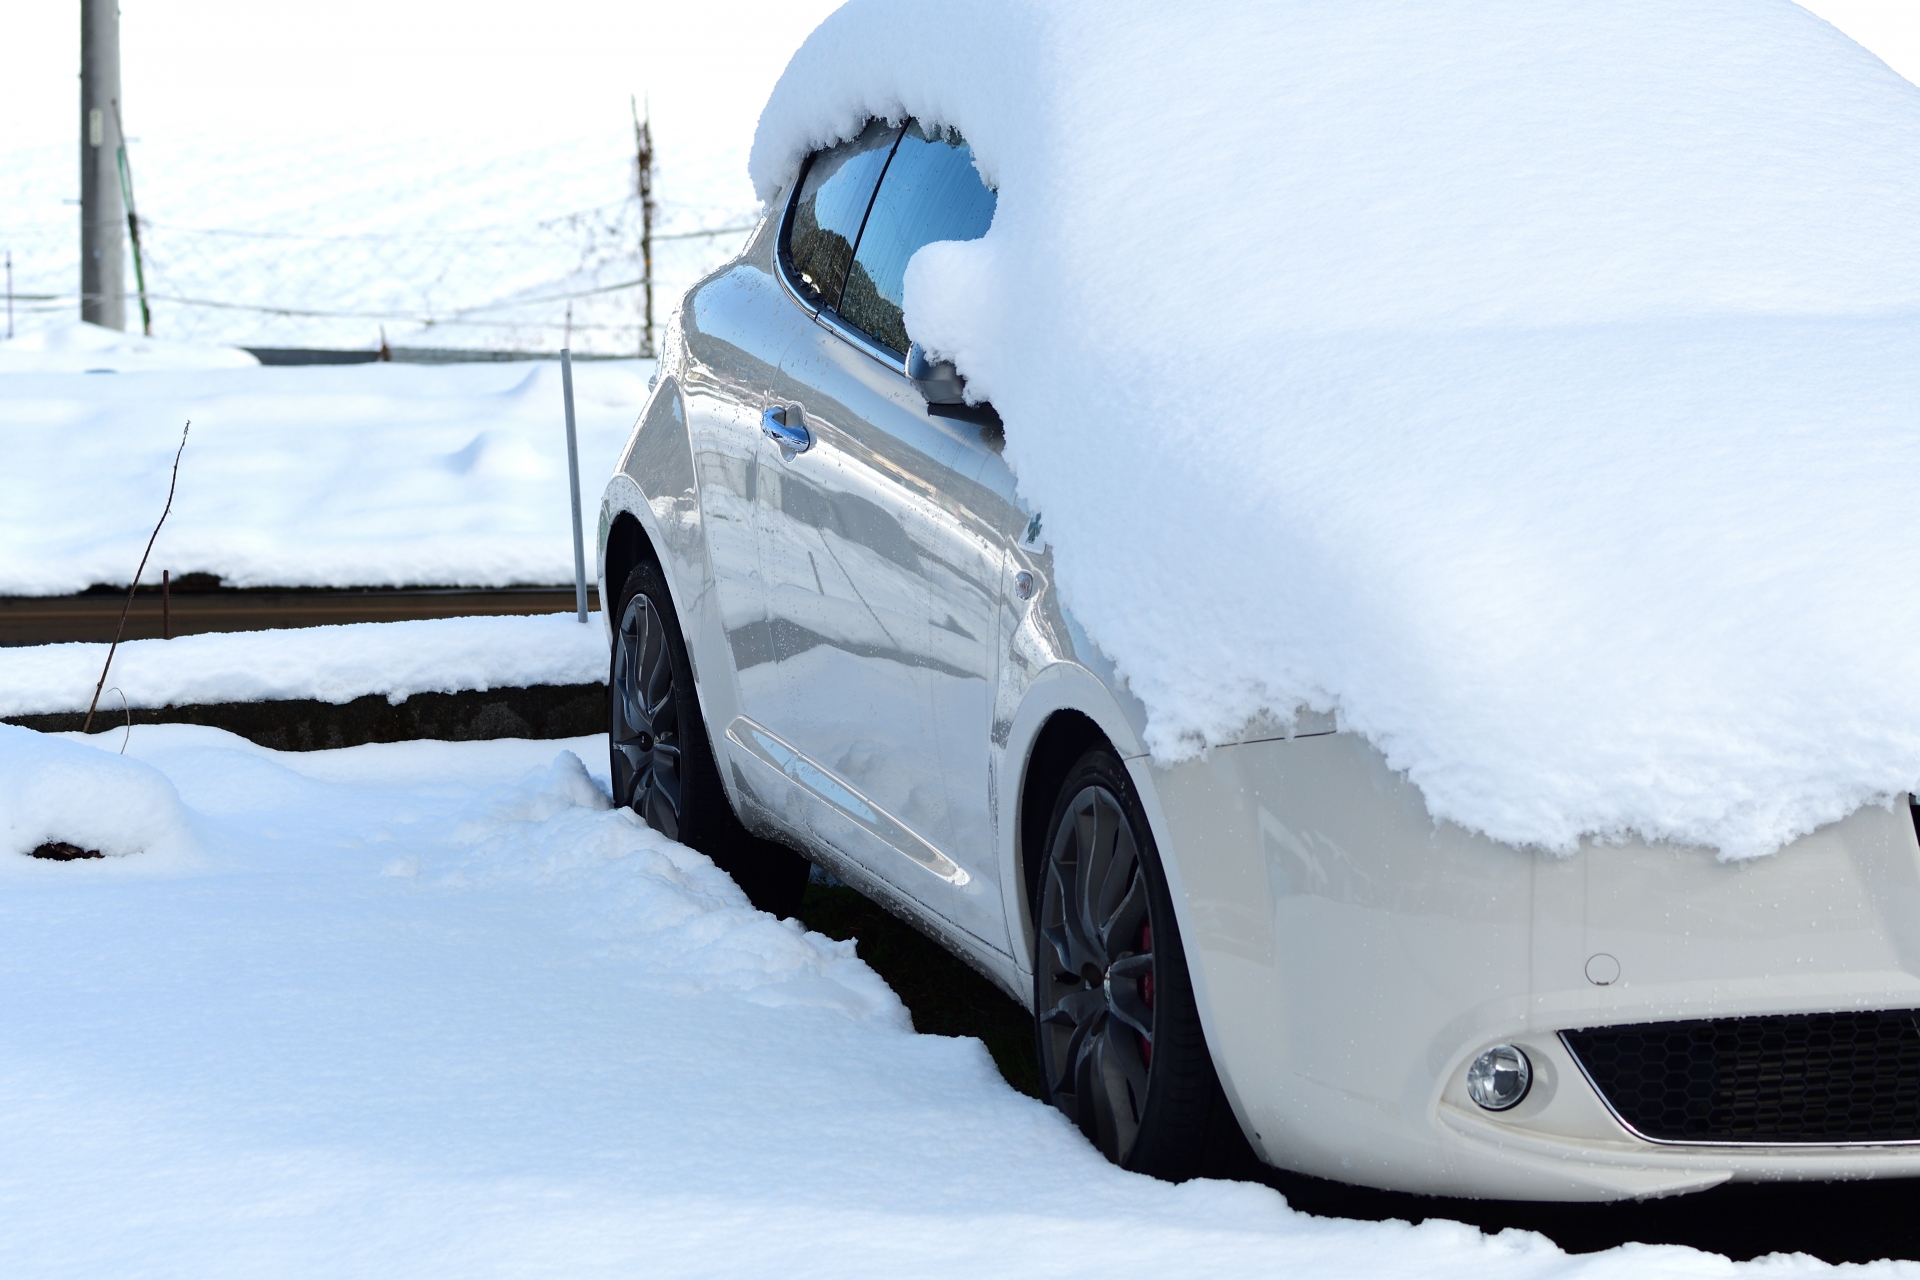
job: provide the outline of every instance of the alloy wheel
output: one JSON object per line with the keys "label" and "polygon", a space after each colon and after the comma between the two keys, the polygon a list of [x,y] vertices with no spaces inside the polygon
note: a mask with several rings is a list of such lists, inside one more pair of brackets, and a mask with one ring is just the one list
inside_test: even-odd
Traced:
{"label": "alloy wheel", "polygon": [[1115,1163],[1124,1163],[1139,1133],[1147,1103],[1154,1042],[1154,971],[1153,936],[1146,878],[1139,843],[1118,797],[1105,786],[1090,785],[1077,792],[1063,813],[1049,851],[1041,895],[1040,1064],[1048,1096]]}
{"label": "alloy wheel", "polygon": [[623,613],[617,634],[610,715],[616,798],[672,840],[680,837],[682,811],[682,755],[677,690],[664,621],[647,593],[635,592]]}

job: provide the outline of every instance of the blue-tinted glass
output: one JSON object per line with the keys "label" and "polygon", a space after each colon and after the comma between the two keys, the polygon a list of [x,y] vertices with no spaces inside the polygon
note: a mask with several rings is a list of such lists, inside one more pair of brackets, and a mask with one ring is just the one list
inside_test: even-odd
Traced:
{"label": "blue-tinted glass", "polygon": [[973,165],[969,146],[955,134],[930,135],[915,124],[902,137],[872,203],[837,310],[842,318],[893,350],[904,353],[909,343],[902,317],[904,271],[914,252],[930,242],[977,239],[988,231],[996,205],[996,195],[983,184]]}
{"label": "blue-tinted glass", "polygon": [[858,138],[817,155],[808,168],[795,206],[788,247],[788,261],[796,278],[817,304],[833,307],[839,300],[861,226],[899,130],[874,120]]}

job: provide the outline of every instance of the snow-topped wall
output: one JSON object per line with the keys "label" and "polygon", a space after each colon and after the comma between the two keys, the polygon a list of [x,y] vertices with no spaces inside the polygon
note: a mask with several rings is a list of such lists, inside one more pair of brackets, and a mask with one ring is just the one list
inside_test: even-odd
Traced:
{"label": "snow-topped wall", "polygon": [[924,249],[906,276],[909,332],[956,363],[1001,413],[1024,496],[1044,513],[1066,601],[1147,703],[1154,754],[1172,761],[1228,739],[1261,708],[1333,708],[1421,787],[1434,814],[1507,841],[1567,851],[1584,835],[1670,839],[1748,857],[1920,782],[1920,91],[1829,26],[1786,0],[1477,0],[1301,0],[1277,4],[854,0],[815,31],[771,94],[752,153],[760,195],[775,196],[810,149],[856,133],[867,116],[914,116],[963,131],[1000,203],[985,239]]}

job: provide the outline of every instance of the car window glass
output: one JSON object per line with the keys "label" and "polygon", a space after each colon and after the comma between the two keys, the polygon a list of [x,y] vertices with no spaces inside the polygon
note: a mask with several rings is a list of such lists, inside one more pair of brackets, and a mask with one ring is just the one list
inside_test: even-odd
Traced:
{"label": "car window glass", "polygon": [[928,133],[916,123],[907,129],[889,163],[857,243],[857,251],[837,309],[842,318],[890,349],[904,354],[909,343],[902,316],[904,270],[913,253],[934,241],[975,239],[987,233],[998,197],[984,185],[973,165],[969,146],[955,133]]}
{"label": "car window glass", "polygon": [[788,262],[795,280],[816,304],[832,307],[839,301],[853,252],[875,188],[900,130],[876,120],[858,138],[818,154],[808,167],[794,209],[788,245]]}

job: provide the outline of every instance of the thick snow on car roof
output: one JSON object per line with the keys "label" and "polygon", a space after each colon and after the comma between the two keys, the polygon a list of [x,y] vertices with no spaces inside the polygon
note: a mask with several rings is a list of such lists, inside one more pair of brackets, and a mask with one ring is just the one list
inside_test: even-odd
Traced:
{"label": "thick snow on car roof", "polygon": [[1830,26],[1785,0],[1632,0],[1149,4],[855,0],[813,33],[772,93],[752,151],[753,181],[771,199],[811,149],[855,134],[868,116],[915,117],[964,132],[1000,204],[984,239],[926,247],[907,270],[906,323],[1001,411],[1023,498],[1043,514],[1064,598],[1149,708],[1149,747],[1166,763],[1229,740],[1262,710],[1333,709],[1420,786],[1434,815],[1507,841],[1569,851],[1582,836],[1661,838],[1750,857],[1920,782],[1920,92]]}

